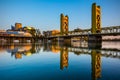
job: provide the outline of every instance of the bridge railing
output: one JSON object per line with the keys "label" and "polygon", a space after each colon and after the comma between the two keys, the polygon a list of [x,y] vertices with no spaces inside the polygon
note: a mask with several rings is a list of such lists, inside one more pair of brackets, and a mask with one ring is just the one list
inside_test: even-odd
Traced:
{"label": "bridge railing", "polygon": [[102,29],[102,33],[116,33],[114,32],[119,33],[120,31],[120,26],[112,26],[110,27],[103,27]]}
{"label": "bridge railing", "polygon": [[[101,33],[120,33],[120,26],[113,26],[111,27],[103,27]],[[87,34],[91,34],[91,29],[84,29],[86,30],[76,31],[71,31],[67,34],[70,35],[78,35]]]}

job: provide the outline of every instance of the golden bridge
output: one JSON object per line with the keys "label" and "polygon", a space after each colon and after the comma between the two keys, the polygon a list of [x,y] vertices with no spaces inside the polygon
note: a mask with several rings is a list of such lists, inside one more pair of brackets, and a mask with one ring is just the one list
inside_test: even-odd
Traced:
{"label": "golden bridge", "polygon": [[91,23],[92,25],[90,29],[76,29],[73,31],[69,31],[69,19],[68,15],[64,16],[62,13],[60,16],[60,32],[53,35],[50,31],[48,31],[44,32],[44,36],[43,40],[44,38],[47,42],[48,40],[52,41],[56,41],[55,40],[59,41],[63,41],[66,42],[71,41],[71,39],[75,37],[80,39],[80,40],[84,39],[83,40],[90,42],[88,41],[93,42],[99,42],[99,44],[102,40],[102,36],[119,36],[120,34],[120,26],[116,26],[104,27],[101,26],[101,7],[97,5],[95,4],[97,3],[93,3],[92,6],[92,14]]}
{"label": "golden bridge", "polygon": [[60,34],[56,35],[49,35],[45,37],[47,38],[51,38],[64,37],[72,37],[85,36],[90,36],[94,35],[92,36],[96,35],[95,36],[99,35],[106,36],[111,36],[111,35],[115,36],[120,35],[120,26],[111,26],[109,27],[105,27],[101,28],[101,33],[91,34],[91,29],[86,29],[79,31],[69,31],[67,35],[58,35]]}

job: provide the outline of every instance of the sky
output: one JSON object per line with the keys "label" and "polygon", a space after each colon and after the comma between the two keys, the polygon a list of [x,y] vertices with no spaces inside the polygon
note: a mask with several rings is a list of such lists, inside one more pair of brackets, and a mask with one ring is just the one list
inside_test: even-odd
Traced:
{"label": "sky", "polygon": [[120,26],[120,0],[0,0],[0,29],[10,29],[12,24],[13,26],[16,22],[21,23],[22,23],[23,27],[26,26],[31,26],[37,28],[35,29],[39,29],[42,31],[52,30],[56,29],[59,30],[60,28],[60,14],[62,13],[69,16],[69,30],[72,30],[76,28],[86,29],[91,28],[91,9],[92,3],[96,2],[96,4],[101,6],[102,20],[102,27],[115,26]]}

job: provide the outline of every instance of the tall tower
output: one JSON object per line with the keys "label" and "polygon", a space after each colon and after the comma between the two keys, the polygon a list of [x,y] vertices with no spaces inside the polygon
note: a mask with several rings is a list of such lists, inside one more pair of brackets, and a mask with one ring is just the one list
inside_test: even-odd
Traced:
{"label": "tall tower", "polygon": [[67,35],[68,33],[68,27],[69,29],[68,25],[68,21],[69,19],[67,15],[65,17],[62,13],[60,16],[60,34],[63,35]]}
{"label": "tall tower", "polygon": [[96,33],[101,33],[101,10],[100,6],[97,6],[96,3],[93,3],[92,6],[92,26],[91,33],[95,34]]}

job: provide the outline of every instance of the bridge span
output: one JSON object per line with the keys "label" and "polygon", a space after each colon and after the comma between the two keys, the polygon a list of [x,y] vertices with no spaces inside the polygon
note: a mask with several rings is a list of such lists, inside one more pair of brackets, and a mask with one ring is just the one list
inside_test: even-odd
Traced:
{"label": "bridge span", "polygon": [[89,36],[116,36],[120,35],[120,26],[112,26],[110,27],[105,27],[101,29],[103,31],[101,33],[97,33],[93,34],[91,33],[91,29],[86,29],[82,30],[78,31],[80,30],[76,31],[69,31],[67,35],[62,35],[58,34],[54,35],[49,35],[44,38],[50,39],[55,38],[69,38],[76,37]]}

